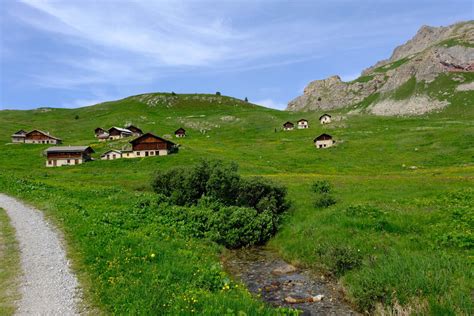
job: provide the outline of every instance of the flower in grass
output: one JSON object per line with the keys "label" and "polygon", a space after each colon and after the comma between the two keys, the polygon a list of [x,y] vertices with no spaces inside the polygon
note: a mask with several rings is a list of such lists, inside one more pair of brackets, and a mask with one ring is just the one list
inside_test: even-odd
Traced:
{"label": "flower in grass", "polygon": [[153,254],[152,252],[150,255],[151,258],[154,258],[155,256],[154,252]]}

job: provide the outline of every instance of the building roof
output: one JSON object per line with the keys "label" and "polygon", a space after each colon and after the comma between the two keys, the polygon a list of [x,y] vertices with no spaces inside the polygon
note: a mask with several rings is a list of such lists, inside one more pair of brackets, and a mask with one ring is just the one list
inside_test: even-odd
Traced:
{"label": "building roof", "polygon": [[320,121],[323,117],[327,116],[330,117],[332,116],[328,114],[324,114],[320,116],[319,119]]}
{"label": "building roof", "polygon": [[323,133],[323,134],[320,135],[314,139],[314,141],[323,140],[331,140],[332,138],[332,136],[328,134]]}
{"label": "building roof", "polygon": [[175,131],[175,134],[183,132],[184,133],[185,133],[185,129],[181,127]]}
{"label": "building roof", "polygon": [[129,133],[131,134],[132,132],[130,130],[123,128],[113,126],[113,128],[112,126],[109,130],[110,133],[110,130],[115,129],[121,132],[125,133]]}
{"label": "building roof", "polygon": [[25,136],[30,134],[36,131],[37,132],[38,132],[50,138],[58,140],[62,140],[60,138],[50,135],[49,132],[47,132],[40,130],[37,129],[33,130],[25,134]]}
{"label": "building roof", "polygon": [[176,145],[176,144],[170,141],[155,135],[151,133],[147,133],[138,137],[131,141],[129,142],[132,144],[133,144],[137,142],[143,138],[148,137],[150,136],[160,140],[164,142],[166,142],[172,145]]}
{"label": "building roof", "polygon": [[289,125],[293,126],[295,125],[291,122],[287,121],[287,122],[282,125],[284,126]]}
{"label": "building roof", "polygon": [[298,122],[303,122],[303,121],[307,122],[309,121],[305,119],[301,119],[296,122],[300,123]]}
{"label": "building roof", "polygon": [[139,128],[133,125],[129,125],[125,128],[129,130],[134,129],[137,131],[140,131],[138,132],[143,133],[143,131]]}
{"label": "building roof", "polygon": [[109,150],[103,153],[101,156],[102,157],[108,154],[108,153],[115,152],[121,154],[122,154],[122,151],[114,149],[110,150]]}
{"label": "building roof", "polygon": [[51,147],[45,150],[45,153],[62,152],[83,152],[87,150],[90,150],[91,153],[96,152],[89,146],[53,146],[55,147]]}
{"label": "building roof", "polygon": [[22,129],[12,134],[12,136],[20,137],[24,137],[25,133],[26,134],[28,133],[24,130]]}

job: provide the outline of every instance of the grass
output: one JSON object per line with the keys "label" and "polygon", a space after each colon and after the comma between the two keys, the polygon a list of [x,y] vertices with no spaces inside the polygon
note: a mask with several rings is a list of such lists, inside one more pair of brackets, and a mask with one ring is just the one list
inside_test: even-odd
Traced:
{"label": "grass", "polygon": [[361,76],[356,79],[350,82],[353,83],[357,82],[361,83],[365,83],[370,81],[375,77],[372,75],[364,75],[366,76]]}
{"label": "grass", "polygon": [[399,67],[404,64],[412,58],[406,57],[405,57],[388,64],[378,67],[373,70],[373,72],[380,73],[384,73],[388,71]]}
{"label": "grass", "polygon": [[0,315],[13,315],[16,309],[15,302],[19,297],[18,288],[18,278],[20,273],[19,252],[18,245],[15,236],[15,232],[5,211],[0,208]]}
{"label": "grass", "polygon": [[[93,128],[131,123],[159,135],[169,135],[180,126],[186,128],[188,137],[174,141],[181,145],[179,153],[163,157],[91,162],[75,167],[45,168],[41,152],[47,145],[10,145],[8,134],[0,135],[0,190],[29,201],[56,220],[65,233],[72,256],[84,278],[83,282],[91,302],[106,313],[161,313],[236,314],[240,311],[250,314],[272,314],[276,312],[256,300],[223,272],[219,259],[222,248],[206,240],[191,238],[162,225],[158,214],[146,206],[154,200],[149,183],[155,170],[188,165],[205,157],[237,162],[244,176],[258,175],[270,178],[287,186],[292,207],[270,245],[289,261],[333,274],[343,283],[352,302],[362,310],[373,310],[378,303],[387,308],[421,306],[423,311],[468,314],[473,307],[469,297],[474,278],[469,268],[472,263],[472,248],[459,246],[464,237],[468,240],[470,228],[465,226],[466,235],[456,236],[456,226],[450,224],[458,209],[469,214],[474,172],[474,109],[463,102],[472,99],[472,92],[456,93],[447,96],[452,104],[442,112],[418,117],[379,117],[368,115],[348,115],[345,110],[331,112],[333,123],[323,126],[317,122],[322,113],[308,112],[303,114],[266,109],[225,96],[152,94],[78,109],[48,109],[0,112],[0,122],[6,131],[36,128],[47,130],[72,145],[89,144],[96,150],[95,158],[110,148],[122,148],[128,141],[98,143],[93,135]],[[334,188],[335,205],[325,208],[315,208],[310,185],[316,180],[328,180]],[[323,132],[333,135],[337,145],[326,150],[316,150],[311,139]],[[280,127],[286,120],[295,121],[303,117],[310,121],[310,129],[285,132]],[[358,204],[369,213],[359,218],[348,215]],[[442,78],[438,89],[453,89],[457,83]],[[453,204],[445,196],[453,196]]]}

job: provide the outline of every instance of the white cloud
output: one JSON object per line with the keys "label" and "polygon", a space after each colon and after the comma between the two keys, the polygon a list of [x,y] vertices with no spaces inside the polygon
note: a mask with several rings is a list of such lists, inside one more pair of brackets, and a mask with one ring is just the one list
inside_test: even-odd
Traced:
{"label": "white cloud", "polygon": [[252,103],[263,106],[269,108],[277,109],[282,110],[286,108],[286,104],[279,102],[272,100],[274,99],[267,98],[265,99],[264,99],[253,102]]}

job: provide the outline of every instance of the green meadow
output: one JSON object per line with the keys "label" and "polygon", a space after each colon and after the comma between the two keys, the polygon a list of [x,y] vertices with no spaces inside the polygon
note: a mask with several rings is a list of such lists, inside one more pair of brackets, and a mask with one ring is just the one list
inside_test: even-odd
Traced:
{"label": "green meadow", "polygon": [[[178,166],[190,166],[205,158],[238,163],[241,176],[263,176],[287,187],[291,208],[283,217],[278,232],[267,244],[290,262],[328,274],[341,282],[350,304],[363,313],[403,311],[416,314],[472,314],[474,224],[474,108],[472,92],[458,92],[451,98],[452,104],[442,112],[416,117],[380,117],[343,110],[330,112],[334,122],[324,127],[317,121],[322,112],[296,113],[269,109],[224,96],[193,94],[185,95],[149,94],[77,109],[39,109],[28,111],[0,111],[0,120],[5,132],[0,135],[0,191],[16,196],[40,208],[65,232],[68,248],[90,307],[104,313],[129,314],[213,314],[217,315],[290,314],[291,310],[270,308],[249,294],[245,287],[225,273],[220,263],[223,247],[205,239],[194,238],[163,223],[153,206],[156,199],[150,184],[155,172]],[[96,127],[122,126],[131,122],[145,131],[170,138],[178,127],[185,127],[188,136],[182,139],[172,138],[180,147],[179,152],[170,156],[100,161],[100,154],[111,148],[122,149],[130,139],[104,143],[96,141],[93,131]],[[30,130],[34,128],[45,130],[62,139],[65,145],[91,145],[97,160],[78,166],[46,168],[42,152],[48,145],[10,144],[10,134],[20,129]],[[332,187],[331,194],[336,203],[326,208],[314,204],[319,195],[311,190],[312,183],[327,180]],[[313,144],[313,139],[323,132],[332,135],[337,142],[334,147],[318,151]],[[295,122],[301,118],[309,119],[310,129],[282,132],[281,124],[289,120]]]}

